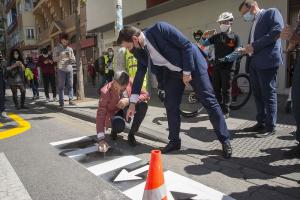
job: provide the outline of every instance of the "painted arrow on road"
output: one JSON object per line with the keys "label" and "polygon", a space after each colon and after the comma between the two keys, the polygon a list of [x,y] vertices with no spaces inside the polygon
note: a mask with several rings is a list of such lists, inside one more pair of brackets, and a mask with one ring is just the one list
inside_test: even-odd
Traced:
{"label": "painted arrow on road", "polygon": [[179,192],[171,191],[170,192],[172,195],[174,199],[175,200],[192,200],[199,195],[195,194],[192,194]]}
{"label": "painted arrow on road", "polygon": [[149,167],[149,165],[145,165],[147,166],[142,167],[131,172],[129,172],[125,169],[122,170],[114,180],[114,182],[121,182],[123,181],[138,180],[143,178],[137,176],[137,175],[142,173],[148,171]]}

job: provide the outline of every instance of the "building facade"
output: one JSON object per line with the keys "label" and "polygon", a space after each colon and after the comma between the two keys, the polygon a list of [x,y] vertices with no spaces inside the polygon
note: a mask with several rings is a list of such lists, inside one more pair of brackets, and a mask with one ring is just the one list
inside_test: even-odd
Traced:
{"label": "building facade", "polygon": [[5,37],[6,39],[5,32],[5,22],[4,5],[4,0],[1,0],[0,3],[0,51],[5,54],[6,52],[6,41]]}
{"label": "building facade", "polygon": [[[216,21],[218,17],[222,12],[227,11],[232,12],[235,17],[235,22],[233,26],[233,31],[240,35],[244,45],[247,43],[251,24],[244,22],[238,10],[238,7],[242,0],[187,0],[183,1],[179,0],[162,0],[158,1],[154,0],[123,0],[123,8],[124,24],[130,24],[143,29],[153,24],[158,21],[165,21],[174,25],[193,41],[192,33],[199,29],[204,30],[211,29],[215,29],[219,30],[219,25]],[[113,1],[99,0],[87,0],[87,31],[90,33],[100,33],[102,36],[102,45],[105,49],[111,46],[116,39],[114,32],[114,20],[115,18]],[[258,2],[261,8],[268,8],[275,7],[279,9],[284,18],[285,22],[293,22],[300,8],[299,0],[262,0]],[[287,87],[288,77],[286,67],[289,63],[289,58],[284,53],[284,65],[280,66],[278,84],[279,93],[287,94],[288,90]],[[283,42],[283,49],[287,48],[285,42]]]}

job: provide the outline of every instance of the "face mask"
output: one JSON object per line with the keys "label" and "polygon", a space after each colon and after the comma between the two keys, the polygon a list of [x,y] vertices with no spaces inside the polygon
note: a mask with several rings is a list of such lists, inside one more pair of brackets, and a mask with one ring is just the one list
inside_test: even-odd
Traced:
{"label": "face mask", "polygon": [[44,58],[48,57],[48,54],[43,54],[43,57],[46,57]]}
{"label": "face mask", "polygon": [[14,54],[14,58],[17,59],[19,58],[19,55],[18,54]]}
{"label": "face mask", "polygon": [[227,32],[231,26],[232,25],[222,24],[221,23],[220,28],[221,32]]}
{"label": "face mask", "polygon": [[243,19],[247,22],[253,22],[255,18],[256,17],[252,14],[251,13],[249,10],[247,13],[243,15]]}
{"label": "face mask", "polygon": [[108,52],[108,56],[111,57],[115,54],[112,52]]}

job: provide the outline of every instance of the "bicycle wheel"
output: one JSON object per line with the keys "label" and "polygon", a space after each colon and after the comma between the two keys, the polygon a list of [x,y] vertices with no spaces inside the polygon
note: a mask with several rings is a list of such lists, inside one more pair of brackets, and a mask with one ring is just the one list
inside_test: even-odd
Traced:
{"label": "bicycle wheel", "polygon": [[199,101],[197,97],[195,92],[190,92],[192,91],[185,90],[180,107],[180,114],[184,117],[190,118],[191,117],[195,117],[199,115],[199,114],[203,109],[203,107]]}
{"label": "bicycle wheel", "polygon": [[233,110],[237,110],[244,106],[249,100],[251,96],[252,92],[252,87],[251,87],[249,75],[243,73],[235,75],[232,81],[232,102],[230,106],[231,109]]}

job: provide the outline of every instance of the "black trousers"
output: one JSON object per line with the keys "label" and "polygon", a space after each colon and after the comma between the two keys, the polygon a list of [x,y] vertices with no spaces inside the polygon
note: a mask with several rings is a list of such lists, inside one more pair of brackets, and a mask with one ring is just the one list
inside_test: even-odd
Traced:
{"label": "black trousers", "polygon": [[77,73],[73,74],[73,87],[74,95],[77,95]]}
{"label": "black trousers", "polygon": [[[134,116],[133,122],[131,128],[129,132],[129,134],[135,134],[138,130],[141,124],[144,119],[148,108],[148,104],[145,102],[140,102],[136,104],[136,112]],[[127,108],[123,110],[121,110],[113,117],[111,122],[112,126],[112,133],[120,133],[124,131],[125,127],[125,117],[127,112]]]}
{"label": "black trousers", "polygon": [[17,107],[20,105],[18,101],[18,99],[17,90],[19,89],[21,93],[21,106],[24,106],[25,102],[25,100],[26,90],[24,85],[12,85],[10,86],[13,96],[13,100],[16,108]]}
{"label": "black trousers", "polygon": [[5,85],[4,76],[2,71],[0,71],[0,113],[4,111],[5,109]]}
{"label": "black trousers", "polygon": [[53,98],[56,98],[56,86],[55,75],[53,74],[54,75],[48,74],[43,74],[43,81],[45,94],[46,98],[49,98],[49,84],[51,85],[51,89],[53,94]]}
{"label": "black trousers", "polygon": [[231,68],[232,64],[231,66],[226,65],[222,66],[223,65],[219,65],[215,67],[214,68],[213,74],[212,76],[213,84],[215,95],[221,107],[224,114],[225,114],[229,113],[230,109],[231,99],[231,83],[233,76],[233,74]]}

